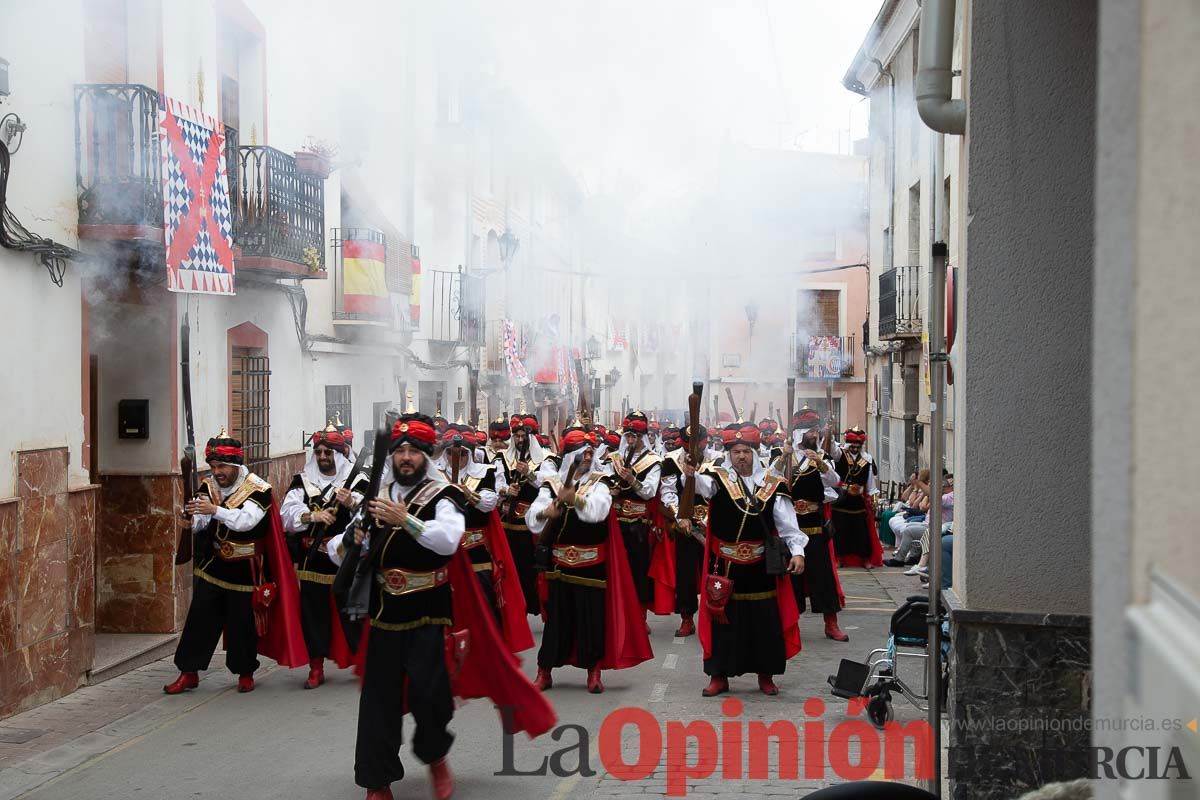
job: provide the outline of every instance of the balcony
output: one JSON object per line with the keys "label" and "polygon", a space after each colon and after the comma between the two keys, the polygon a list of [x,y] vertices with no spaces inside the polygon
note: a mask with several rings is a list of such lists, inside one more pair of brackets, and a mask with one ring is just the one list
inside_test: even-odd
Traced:
{"label": "balcony", "polygon": [[333,321],[339,324],[381,327],[391,327],[393,316],[392,302],[387,283],[387,237],[382,231],[369,228],[343,228],[332,230],[334,301]]}
{"label": "balcony", "polygon": [[434,270],[430,272],[431,290],[428,295],[431,305],[429,337],[431,341],[464,346],[482,346],[484,342],[484,282],[482,278],[470,275],[460,270],[455,272]]}
{"label": "balcony", "polygon": [[792,335],[791,343],[792,357],[795,373],[801,380],[838,380],[853,377],[856,354],[854,336],[813,336],[797,333]]}
{"label": "balcony", "polygon": [[269,278],[326,278],[324,239],[324,182],[320,178],[297,171],[295,157],[268,146],[240,146],[238,150],[236,177],[231,177],[231,194],[236,183],[234,210],[236,230],[235,242],[242,252],[236,263],[238,271],[250,270]]}
{"label": "balcony", "polygon": [[879,335],[881,339],[893,339],[909,337],[919,337],[922,332],[922,322],[919,303],[920,267],[911,266],[894,268],[881,274],[879,278]]}
{"label": "balcony", "polygon": [[161,158],[158,136],[159,93],[149,87],[133,84],[91,84],[76,86],[74,99],[76,176],[80,239],[94,240],[134,240],[163,246],[163,212]]}

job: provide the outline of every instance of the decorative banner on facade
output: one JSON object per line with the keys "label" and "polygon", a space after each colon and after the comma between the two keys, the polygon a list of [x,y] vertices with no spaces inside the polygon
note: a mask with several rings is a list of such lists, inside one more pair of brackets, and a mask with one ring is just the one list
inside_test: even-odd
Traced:
{"label": "decorative banner on facade", "polygon": [[386,282],[386,246],[382,233],[366,229],[346,229],[343,234],[342,250],[343,286],[343,310],[347,313],[367,315],[382,318],[389,318],[391,311]]}
{"label": "decorative banner on facade", "polygon": [[421,295],[420,290],[421,264],[419,256],[419,251],[416,245],[411,245],[411,277],[410,300],[410,322],[415,329],[420,326],[420,313]]}
{"label": "decorative banner on facade", "polygon": [[230,295],[234,293],[234,269],[231,203],[229,199],[224,128],[213,117],[171,98],[163,98],[158,121],[163,187],[163,201],[166,263],[168,274],[167,286],[170,291]]}
{"label": "decorative banner on facade", "polygon": [[816,336],[808,338],[808,378],[840,378],[845,364],[842,351],[841,338],[837,336]]}
{"label": "decorative banner on facade", "polygon": [[628,345],[628,339],[626,335],[624,322],[610,320],[608,326],[608,345],[607,349],[611,352],[619,353],[625,351]]}
{"label": "decorative banner on facade", "polygon": [[510,383],[518,387],[523,388],[532,382],[519,357],[516,326],[512,320],[504,320],[502,327],[502,349]]}

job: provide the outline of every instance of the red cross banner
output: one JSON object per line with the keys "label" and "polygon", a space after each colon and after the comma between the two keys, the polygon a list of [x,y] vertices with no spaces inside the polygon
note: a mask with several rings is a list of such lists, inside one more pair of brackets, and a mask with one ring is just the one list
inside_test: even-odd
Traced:
{"label": "red cross banner", "polygon": [[165,247],[169,291],[234,295],[234,272],[232,214],[228,185],[224,128],[215,118],[174,99],[163,98],[159,118],[159,132],[162,166]]}

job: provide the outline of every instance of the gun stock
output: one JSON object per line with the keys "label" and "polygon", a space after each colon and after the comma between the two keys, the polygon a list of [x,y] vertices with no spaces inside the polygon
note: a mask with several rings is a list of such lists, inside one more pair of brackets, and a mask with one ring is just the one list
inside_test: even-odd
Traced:
{"label": "gun stock", "polygon": [[[789,426],[784,428],[786,434],[789,442],[791,439],[790,423],[794,410],[795,390],[796,380],[794,377],[787,378],[787,393],[786,418]],[[793,458],[789,457],[785,463],[785,478],[789,491],[791,490],[792,476],[792,466]]]}
{"label": "gun stock", "polygon": [[[700,412],[702,401],[703,384],[696,381],[693,385],[693,391],[688,400],[690,420],[689,427],[688,459],[691,464],[698,467],[700,462]],[[685,478],[679,505],[678,518],[691,520],[693,515],[695,496],[695,480],[694,475]]]}
{"label": "gun stock", "polygon": [[[180,461],[184,503],[195,497],[198,489],[198,477],[193,455],[188,452],[189,448],[185,448],[184,454]],[[180,529],[175,558],[175,565],[181,565],[190,562],[193,558],[193,542],[194,536],[190,518],[185,520]]]}

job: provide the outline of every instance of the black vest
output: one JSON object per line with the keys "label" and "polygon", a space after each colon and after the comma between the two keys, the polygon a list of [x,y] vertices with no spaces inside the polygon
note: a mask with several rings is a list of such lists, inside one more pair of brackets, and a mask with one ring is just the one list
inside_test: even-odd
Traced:
{"label": "black vest", "polygon": [[[225,508],[237,509],[248,503],[255,504],[266,512],[258,524],[246,532],[231,531],[215,517],[211,518],[204,534],[212,546],[212,553],[196,569],[202,579],[206,577],[218,585],[225,584],[249,590],[254,584],[252,563],[256,559],[244,557],[250,546],[256,545],[258,554],[262,554],[262,541],[269,535],[272,492],[270,484],[253,473],[248,473],[245,480],[222,502],[219,488],[211,477],[203,482],[201,490],[207,492],[212,501]],[[264,574],[259,580],[268,579]]]}

